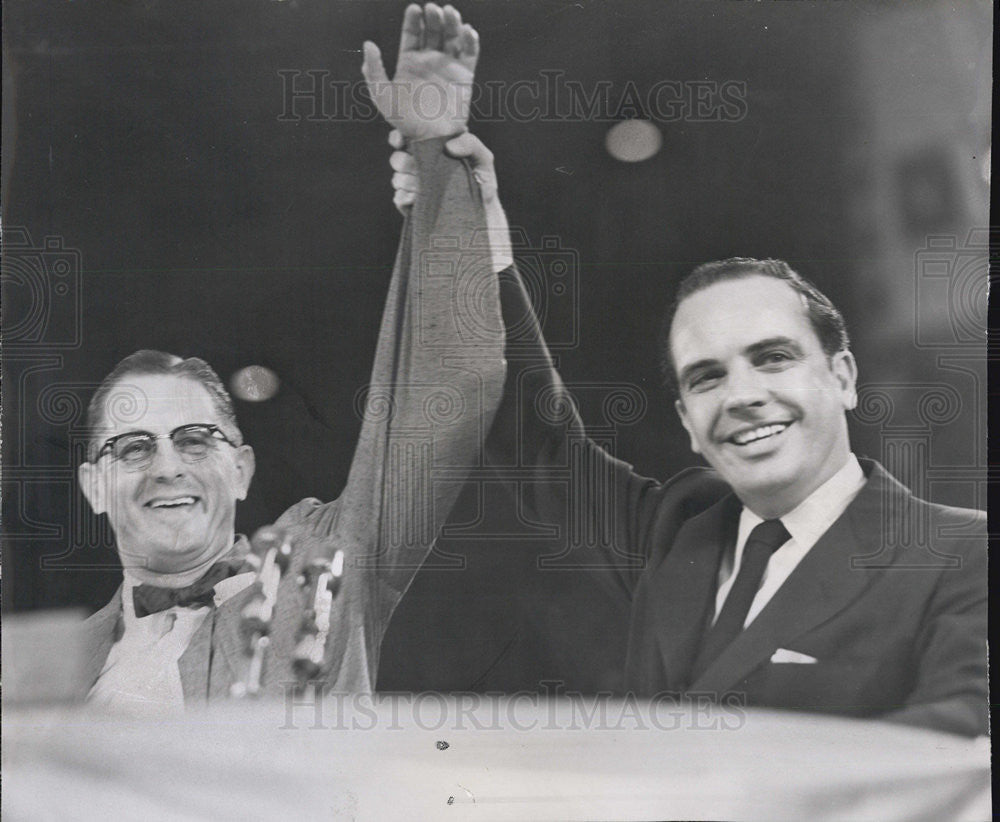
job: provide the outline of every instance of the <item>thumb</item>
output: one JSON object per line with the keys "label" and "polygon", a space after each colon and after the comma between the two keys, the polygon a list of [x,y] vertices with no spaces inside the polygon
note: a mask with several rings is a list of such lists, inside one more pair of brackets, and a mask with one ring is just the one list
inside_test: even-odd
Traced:
{"label": "thumb", "polygon": [[494,158],[493,154],[482,142],[479,138],[468,132],[464,133],[450,140],[445,144],[445,148],[451,156],[458,158],[470,158],[475,168],[492,166]]}
{"label": "thumb", "polygon": [[363,45],[364,58],[361,70],[364,77],[369,85],[388,82],[388,78],[382,60],[381,53],[377,45],[370,41],[365,41]]}
{"label": "thumb", "polygon": [[445,143],[445,148],[450,155],[457,158],[467,158],[471,161],[473,174],[480,187],[484,201],[488,203],[494,200],[497,195],[497,180],[494,165],[494,155],[481,140],[468,132],[466,132]]}

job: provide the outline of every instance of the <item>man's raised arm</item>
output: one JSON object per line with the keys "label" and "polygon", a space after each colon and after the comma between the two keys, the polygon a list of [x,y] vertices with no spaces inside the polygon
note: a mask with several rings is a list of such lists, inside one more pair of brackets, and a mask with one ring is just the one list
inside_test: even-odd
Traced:
{"label": "man's raised arm", "polygon": [[286,513],[278,523],[298,535],[302,557],[329,557],[339,550],[344,554],[344,583],[333,607],[326,679],[337,690],[364,691],[374,687],[380,643],[393,610],[433,544],[469,471],[476,462],[501,394],[504,375],[503,331],[479,185],[469,164],[445,154],[446,140],[465,130],[479,38],[451,6],[407,7],[395,77],[389,81],[376,46],[366,42],[364,71],[373,100],[412,152],[422,188],[405,220],[381,326],[370,384],[357,404],[364,418],[346,486],[339,500],[327,506],[307,499]]}
{"label": "man's raised arm", "polygon": [[[571,392],[563,382],[545,340],[527,288],[512,258],[508,224],[497,193],[498,187],[492,152],[471,134],[465,134],[447,144],[448,153],[470,160],[483,192],[486,223],[496,271],[503,324],[506,329],[505,352],[507,371],[503,395],[483,451],[487,464],[517,478],[505,484],[516,499],[517,510],[531,522],[556,527],[563,540],[556,553],[541,559],[548,567],[597,569],[611,571],[598,577],[618,594],[628,595],[643,567],[654,524],[648,514],[656,509],[656,498],[678,483],[661,484],[636,474],[628,464],[613,457],[588,437]],[[716,501],[727,489],[701,469],[677,475],[686,492],[672,494],[678,509],[676,517],[662,516],[660,520],[676,523]],[[392,157],[396,205],[404,209],[422,190],[423,176],[418,173],[418,159],[399,149]]]}

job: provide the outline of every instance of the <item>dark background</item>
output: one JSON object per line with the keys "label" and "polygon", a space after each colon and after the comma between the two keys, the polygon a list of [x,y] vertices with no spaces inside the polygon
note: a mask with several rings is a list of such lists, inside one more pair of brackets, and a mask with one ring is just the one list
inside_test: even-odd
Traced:
{"label": "dark background", "polygon": [[[281,391],[267,403],[237,403],[241,425],[258,456],[256,480],[237,522],[242,532],[272,520],[303,495],[332,500],[343,486],[359,425],[353,398],[367,378],[402,218],[392,209],[386,126],[372,117],[307,117],[309,106],[290,108],[281,71],[324,71],[326,81],[359,81],[362,40],[376,40],[392,65],[404,3],[248,0],[207,2],[8,0],[4,5],[3,220],[4,227],[3,604],[6,610],[103,605],[121,579],[106,525],[92,516],[75,487],[83,409],[91,389],[120,358],[143,346],[206,358],[225,379],[246,364],[265,364],[281,377]],[[830,294],[849,318],[866,402],[851,425],[856,451],[885,461],[917,491],[940,502],[985,507],[985,367],[982,361],[986,268],[985,234],[968,234],[988,224],[984,156],[989,144],[991,7],[989,3],[610,3],[606,2],[470,2],[459,8],[482,35],[478,79],[509,86],[555,70],[587,89],[611,82],[608,118],[474,117],[472,128],[496,153],[503,203],[532,254],[549,236],[574,259],[573,304],[540,295],[565,381],[589,385],[632,384],[649,397],[644,418],[615,430],[615,451],[643,473],[663,478],[695,461],[658,379],[652,341],[677,279],[699,262],[737,254],[782,257]],[[464,558],[464,570],[421,570],[387,637],[380,683],[389,688],[520,688],[550,677],[588,690],[608,684],[624,617],[577,577],[537,571],[538,543],[445,537],[440,546]],[[628,165],[610,157],[603,143],[612,121],[638,114],[616,106],[630,81],[642,94],[659,80],[745,82],[745,115],[737,121],[660,120],[664,148],[649,161]],[[585,420],[601,425],[601,391],[583,388],[578,394]],[[919,457],[906,462],[893,448],[905,439]],[[496,507],[489,516],[500,522],[514,514]],[[464,504],[452,520],[475,516]]]}

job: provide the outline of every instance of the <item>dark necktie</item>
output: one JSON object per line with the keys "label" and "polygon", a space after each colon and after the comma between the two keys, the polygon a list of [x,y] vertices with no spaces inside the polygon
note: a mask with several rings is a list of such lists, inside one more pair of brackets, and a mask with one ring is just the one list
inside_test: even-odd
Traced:
{"label": "dark necktie", "polygon": [[696,681],[719,655],[741,632],[748,613],[759,588],[767,564],[774,551],[789,540],[790,536],[779,519],[763,521],[751,531],[744,549],[739,570],[733,585],[729,591],[717,620],[706,633],[692,670],[691,681]]}
{"label": "dark necktie", "polygon": [[203,576],[190,585],[180,588],[169,588],[147,584],[142,584],[133,588],[133,603],[136,616],[141,618],[151,614],[161,612],[175,606],[194,607],[213,606],[214,600],[215,586],[221,581],[238,573],[244,562],[243,557],[234,557],[214,563]]}

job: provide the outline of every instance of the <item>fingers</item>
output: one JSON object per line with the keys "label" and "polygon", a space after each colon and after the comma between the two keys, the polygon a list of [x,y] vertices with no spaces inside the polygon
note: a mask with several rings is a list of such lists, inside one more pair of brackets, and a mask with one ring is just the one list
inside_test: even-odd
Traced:
{"label": "fingers", "polygon": [[[449,155],[456,158],[471,158],[474,169],[481,167],[491,170],[494,162],[494,155],[479,138],[468,132],[450,140],[445,144],[445,148]],[[405,149],[406,143],[400,131],[394,130],[389,134],[389,143],[395,150],[390,157],[390,164],[394,171],[417,175],[416,159]]]}
{"label": "fingers", "polygon": [[412,173],[394,172],[392,179],[392,185],[395,191],[405,191],[415,193],[419,192],[419,184],[417,175]]}
{"label": "fingers", "polygon": [[463,24],[460,36],[460,49],[457,57],[458,61],[470,71],[474,73],[479,54],[479,38],[478,34],[474,28],[467,24]]}
{"label": "fingers", "polygon": [[403,190],[396,190],[394,194],[393,201],[396,208],[405,216],[408,210],[412,207],[415,202],[417,197],[417,193]]}
{"label": "fingers", "polygon": [[400,53],[408,51],[420,51],[424,46],[424,20],[423,11],[419,5],[411,4],[405,9],[400,42]]}
{"label": "fingers", "polygon": [[[472,165],[472,171],[482,193],[484,202],[489,203],[497,198],[497,181],[494,166],[494,155],[481,140],[467,132],[448,141],[445,145],[446,152],[456,158],[470,158]],[[394,189],[394,205],[404,214],[415,201],[420,191],[420,182],[417,163],[413,155],[405,150],[405,141],[399,130],[393,130],[389,136],[390,145],[396,150],[390,155],[390,165],[394,172],[392,176],[392,185]]]}
{"label": "fingers", "polygon": [[417,4],[411,4],[405,9],[400,42],[400,54],[407,51],[438,50],[458,59],[468,60],[478,58],[479,46],[478,35],[473,27],[463,23],[460,12],[449,4],[443,8],[430,1],[423,9]]}
{"label": "fingers", "polygon": [[387,83],[388,79],[382,60],[381,53],[377,45],[370,41],[364,41],[363,48],[364,57],[362,67],[362,73],[368,84]]}
{"label": "fingers", "polygon": [[405,148],[406,142],[401,132],[397,129],[393,129],[389,134],[388,141],[391,147],[398,150],[401,150]]}
{"label": "fingers", "polygon": [[424,45],[425,49],[441,51],[443,44],[444,18],[443,10],[436,3],[427,3],[424,9],[424,24],[425,40]]}
{"label": "fingers", "polygon": [[403,151],[395,151],[390,157],[390,164],[394,171],[409,174],[416,176],[417,172],[417,167],[415,158],[407,152]]}
{"label": "fingers", "polygon": [[462,50],[465,55],[473,58],[478,57],[479,51],[479,36],[476,30],[470,24],[463,24],[461,34],[462,46]]}
{"label": "fingers", "polygon": [[494,159],[493,153],[484,145],[480,139],[469,132],[466,132],[450,140],[444,145],[450,156],[461,158],[468,157],[472,160],[474,167],[485,166],[492,166]]}
{"label": "fingers", "polygon": [[444,6],[443,11],[444,24],[443,31],[443,43],[442,50],[450,56],[457,58],[461,56],[461,35],[462,25],[460,13],[450,4]]}
{"label": "fingers", "polygon": [[413,156],[404,150],[405,140],[400,131],[394,129],[389,136],[390,145],[396,150],[390,155],[390,164],[394,172],[392,179],[392,184],[394,191],[393,201],[396,208],[405,216],[416,201],[420,188],[417,164]]}

